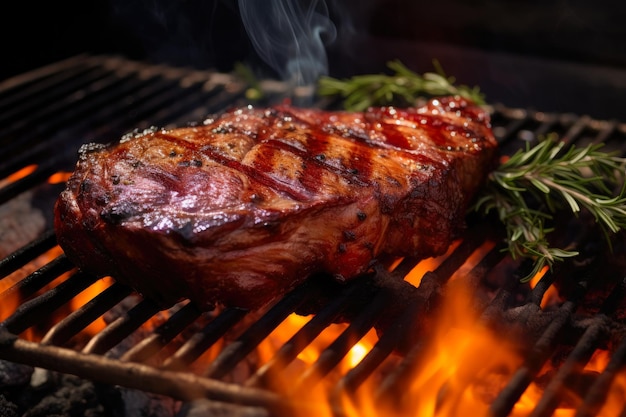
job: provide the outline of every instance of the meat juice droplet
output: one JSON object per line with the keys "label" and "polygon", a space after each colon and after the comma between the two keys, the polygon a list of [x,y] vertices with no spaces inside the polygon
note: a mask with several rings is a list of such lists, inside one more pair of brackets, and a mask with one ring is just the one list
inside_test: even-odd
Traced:
{"label": "meat juice droplet", "polygon": [[[459,150],[459,146],[463,139],[470,141],[477,136],[476,132],[466,127],[466,122],[462,125],[454,124],[444,121],[440,118],[430,114],[406,114],[407,119],[416,121],[419,125],[419,127],[425,130],[428,136],[435,144],[443,149],[452,150]],[[455,136],[454,140],[450,139]]]}

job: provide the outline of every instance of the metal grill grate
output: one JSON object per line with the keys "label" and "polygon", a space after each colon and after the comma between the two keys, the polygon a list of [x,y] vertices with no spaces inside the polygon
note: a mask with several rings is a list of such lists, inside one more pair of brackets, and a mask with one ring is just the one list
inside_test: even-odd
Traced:
{"label": "metal grill grate", "polygon": [[[266,388],[266,377],[286,366],[325,329],[339,319],[349,322],[343,331],[294,382],[294,393],[315,385],[336,367],[355,343],[368,331],[387,322],[377,344],[362,360],[335,383],[336,393],[354,392],[389,359],[401,351],[397,366],[383,377],[376,392],[381,402],[391,398],[401,405],[412,401],[400,395],[414,369],[427,359],[423,341],[429,334],[410,334],[440,298],[451,277],[481,245],[499,232],[478,221],[455,250],[433,271],[425,274],[418,289],[402,280],[418,262],[406,258],[391,273],[379,267],[374,274],[342,286],[321,278],[305,283],[263,313],[229,309],[207,315],[190,304],[180,304],[167,319],[117,356],[111,352],[160,312],[156,305],[115,282],[81,307],[46,322],[52,311],[60,310],[97,280],[80,272],[61,254],[0,292],[0,305],[18,294],[22,301],[0,325],[0,358],[72,374],[97,381],[151,391],[185,401],[207,397],[218,401],[264,407],[278,414],[285,414],[286,407],[311,407],[315,405],[298,403],[297,396],[281,396]],[[16,179],[2,182],[0,203],[6,204],[24,192],[39,188],[55,172],[72,170],[77,148],[85,141],[107,141],[135,128],[182,126],[233,105],[244,104],[245,86],[229,75],[139,64],[115,57],[81,56],[0,83],[0,144],[9,156],[0,162],[0,177],[8,177],[33,165],[33,169]],[[606,258],[590,251],[589,265],[566,264],[544,276],[531,292],[514,274],[506,278],[488,303],[480,306],[483,320],[514,339],[521,327],[531,342],[524,363],[493,401],[489,411],[495,416],[506,416],[548,360],[562,363],[545,387],[543,395],[532,415],[549,417],[560,404],[568,384],[598,348],[609,347],[612,354],[608,367],[593,380],[577,407],[578,416],[595,415],[604,402],[609,384],[626,365],[626,327],[623,323],[624,297],[626,289],[625,271],[606,268]],[[552,114],[495,106],[492,110],[494,131],[506,154],[553,132],[572,145],[605,142],[609,148],[626,153],[626,126],[616,121],[601,121],[575,115]],[[316,314],[261,367],[242,384],[224,382],[225,377],[293,312],[312,312]],[[16,249],[0,263],[0,282],[55,247],[54,233],[48,228],[27,244]],[[488,274],[506,259],[498,246],[488,251],[464,278],[482,286]],[[80,344],[75,340],[90,323],[125,302],[129,308],[102,331]],[[574,285],[563,289],[566,300],[555,309],[545,310],[539,306],[551,284],[566,276]],[[193,364],[237,325],[246,327],[199,372]],[[589,235],[581,221],[570,238],[581,247],[592,246],[598,237]],[[28,341],[20,335],[35,327],[43,335],[39,341]],[[176,350],[154,360],[176,338],[184,338]],[[51,211],[55,195],[41,203],[45,211]],[[616,242],[616,257],[625,254],[623,243]],[[564,345],[567,356],[559,361]]]}

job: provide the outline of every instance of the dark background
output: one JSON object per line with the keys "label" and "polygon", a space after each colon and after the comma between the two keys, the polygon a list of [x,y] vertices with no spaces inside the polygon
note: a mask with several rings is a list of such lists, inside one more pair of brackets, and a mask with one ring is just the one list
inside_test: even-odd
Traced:
{"label": "dark background", "polygon": [[[338,37],[328,45],[330,75],[346,76],[358,73],[384,71],[387,59],[399,58],[417,71],[432,70],[432,58],[438,59],[449,74],[454,74],[461,82],[480,85],[489,100],[513,106],[532,107],[547,111],[587,113],[595,117],[626,119],[622,98],[626,92],[626,16],[622,2],[550,0],[477,1],[459,0],[421,1],[399,0],[327,1],[331,17],[337,26]],[[44,2],[4,2],[0,29],[0,80],[79,53],[102,54],[117,54],[142,61],[231,71],[235,62],[247,62],[264,76],[272,76],[252,48],[240,19],[236,1],[222,0],[97,0],[89,1],[59,0]]]}

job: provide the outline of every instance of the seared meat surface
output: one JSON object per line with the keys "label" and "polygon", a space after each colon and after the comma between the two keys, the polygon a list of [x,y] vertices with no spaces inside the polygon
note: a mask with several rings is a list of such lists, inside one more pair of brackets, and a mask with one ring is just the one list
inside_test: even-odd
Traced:
{"label": "seared meat surface", "polygon": [[497,145],[490,129],[488,113],[462,98],[449,97],[432,100],[422,108],[400,109],[390,107],[374,108],[362,113],[336,112],[280,106],[269,108],[244,107],[227,112],[196,127],[146,131],[123,137],[119,142],[108,145],[84,145],[76,169],[55,206],[55,225],[60,246],[80,268],[101,275],[110,275],[165,306],[186,297],[205,309],[216,303],[255,309],[290,290],[314,272],[325,271],[344,281],[366,271],[374,258],[382,254],[427,257],[442,254],[463,228],[466,209],[493,164]]}

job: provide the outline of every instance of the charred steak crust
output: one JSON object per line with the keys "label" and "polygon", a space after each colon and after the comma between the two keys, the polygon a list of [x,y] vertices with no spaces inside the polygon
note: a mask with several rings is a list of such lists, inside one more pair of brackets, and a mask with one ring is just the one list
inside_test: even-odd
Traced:
{"label": "charred steak crust", "polygon": [[467,206],[493,165],[497,144],[491,132],[488,113],[461,97],[436,98],[421,108],[399,109],[391,107],[373,108],[360,113],[336,112],[280,106],[268,108],[245,107],[229,111],[198,126],[165,130],[155,129],[126,136],[112,145],[86,145],[81,149],[77,166],[55,206],[55,226],[60,246],[78,267],[99,275],[110,275],[165,306],[186,297],[202,308],[210,308],[214,303],[245,308],[256,308],[291,289],[315,272],[329,272],[341,280],[351,278],[367,270],[372,260],[382,253],[426,257],[442,254],[462,229]]}

